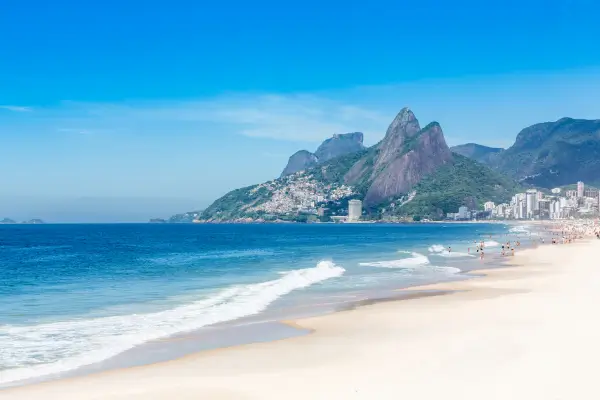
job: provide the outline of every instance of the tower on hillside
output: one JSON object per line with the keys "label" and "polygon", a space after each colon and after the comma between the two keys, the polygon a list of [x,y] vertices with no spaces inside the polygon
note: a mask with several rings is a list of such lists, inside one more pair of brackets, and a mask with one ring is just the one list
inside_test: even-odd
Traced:
{"label": "tower on hillside", "polygon": [[577,197],[579,198],[583,198],[584,196],[584,184],[582,181],[578,181],[580,182],[577,182]]}
{"label": "tower on hillside", "polygon": [[348,220],[351,221],[358,221],[362,215],[362,201],[360,200],[352,199],[354,200],[349,200],[348,207]]}

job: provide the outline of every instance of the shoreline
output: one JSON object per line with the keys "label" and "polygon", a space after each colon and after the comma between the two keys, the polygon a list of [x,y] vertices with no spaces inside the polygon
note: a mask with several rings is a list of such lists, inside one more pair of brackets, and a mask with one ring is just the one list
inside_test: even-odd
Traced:
{"label": "shoreline", "polygon": [[[542,268],[529,265],[545,253],[539,249],[548,249],[553,252],[563,253],[570,248],[584,250],[598,243],[588,240],[566,245],[546,245],[533,249],[521,250],[515,258],[507,257],[510,265],[502,267],[474,270],[469,273],[479,275],[471,279],[398,289],[397,293],[408,294],[415,297],[374,301],[370,304],[357,304],[350,309],[314,317],[281,321],[289,326],[306,330],[310,333],[298,337],[279,339],[262,343],[254,343],[203,351],[186,355],[178,359],[130,368],[104,371],[95,374],[57,380],[31,385],[5,389],[0,392],[0,398],[19,398],[33,396],[48,390],[57,391],[64,399],[64,393],[73,385],[85,387],[106,379],[115,384],[115,380],[141,374],[145,377],[161,375],[175,369],[189,378],[190,363],[197,367],[202,367],[194,377],[201,378],[205,372],[208,378],[218,375],[219,379],[237,381],[236,375],[242,371],[229,371],[226,365],[220,364],[216,371],[205,364],[212,364],[214,357],[242,361],[243,353],[268,352],[282,346],[288,351],[295,353],[293,347],[310,345],[313,341],[321,341],[333,332],[361,330],[361,324],[349,320],[348,316],[357,316],[368,317],[368,314],[391,309],[414,316],[415,310],[435,304],[444,308],[454,305],[521,295],[532,292],[526,288],[503,287],[522,279],[537,279],[548,278],[548,271]],[[219,397],[210,398],[274,398],[272,397],[238,397],[238,393],[227,393],[219,388]],[[198,395],[217,394],[200,384]],[[423,295],[423,291],[445,292],[437,295]],[[109,397],[122,398],[117,393],[105,394]],[[83,392],[78,392],[84,399],[88,389],[82,388]],[[166,391],[164,395],[143,398],[167,398]],[[295,362],[284,362],[288,368]],[[250,367],[244,374],[254,370]],[[298,363],[298,355],[294,354]]]}
{"label": "shoreline", "polygon": [[[500,257],[499,248],[494,248],[499,254],[493,253],[486,257],[482,265],[473,266],[482,261],[474,257],[456,261],[471,264],[454,278],[447,280],[435,280],[426,284],[411,284],[394,289],[387,289],[383,295],[339,302],[335,302],[336,306],[327,310],[308,312],[304,315],[294,314],[267,321],[252,321],[260,315],[254,315],[205,327],[195,331],[182,333],[169,337],[144,343],[100,362],[81,367],[74,370],[9,383],[0,389],[0,395],[6,391],[36,385],[81,378],[86,376],[155,365],[209,352],[228,349],[260,343],[270,343],[309,335],[313,330],[303,327],[298,321],[321,317],[382,303],[407,301],[423,298],[452,294],[453,290],[442,286],[478,279],[487,271],[505,268],[505,264],[511,262],[513,257]],[[540,246],[533,243],[521,249],[519,253]],[[215,334],[223,339],[223,335],[231,337],[223,341],[215,340]],[[442,284],[440,288],[435,287]]]}

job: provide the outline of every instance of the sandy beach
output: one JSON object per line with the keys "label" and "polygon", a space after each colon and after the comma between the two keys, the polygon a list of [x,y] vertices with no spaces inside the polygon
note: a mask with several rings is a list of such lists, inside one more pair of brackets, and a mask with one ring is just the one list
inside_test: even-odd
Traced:
{"label": "sandy beach", "polygon": [[266,343],[252,344],[194,354],[173,361],[26,386],[0,391],[0,399],[340,399],[541,399],[591,399],[600,397],[600,392],[595,383],[595,362],[600,356],[600,323],[597,319],[597,308],[600,303],[600,271],[597,260],[600,255],[600,242],[595,237],[567,244],[547,245],[519,252],[513,257],[505,257],[513,264],[505,268],[480,271],[481,276],[470,280],[411,288],[410,291],[439,290],[443,294],[412,297],[406,300],[382,302],[328,315],[288,322],[313,332],[305,336]]}

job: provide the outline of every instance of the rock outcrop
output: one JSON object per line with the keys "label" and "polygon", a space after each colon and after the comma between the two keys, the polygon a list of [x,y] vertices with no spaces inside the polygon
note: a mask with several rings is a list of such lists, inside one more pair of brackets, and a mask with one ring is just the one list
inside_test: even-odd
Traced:
{"label": "rock outcrop", "polygon": [[452,154],[445,141],[441,127],[437,122],[433,122],[421,129],[418,121],[411,110],[403,108],[390,125],[383,140],[378,144],[364,157],[352,167],[345,177],[347,183],[355,185],[361,183],[368,186],[364,200],[366,206],[377,205],[388,198],[405,194],[425,176],[433,172],[440,166],[452,161]]}
{"label": "rock outcrop", "polygon": [[335,134],[333,137],[326,140],[319,146],[315,153],[314,153],[319,163],[323,163],[340,156],[360,151],[364,149],[363,141],[364,137],[363,133],[359,132],[353,132],[355,133]]}
{"label": "rock outcrop", "polygon": [[320,145],[314,153],[305,150],[301,150],[297,152],[290,157],[286,166],[281,175],[283,177],[315,166],[329,161],[335,158],[345,155],[355,153],[364,149],[363,140],[363,133],[359,132],[342,134],[335,134],[333,137],[326,140]]}
{"label": "rock outcrop", "polygon": [[312,153],[306,150],[300,150],[292,155],[289,159],[287,164],[282,173],[281,172],[281,177],[285,176],[290,175],[299,171],[307,169],[317,164],[317,157]]}

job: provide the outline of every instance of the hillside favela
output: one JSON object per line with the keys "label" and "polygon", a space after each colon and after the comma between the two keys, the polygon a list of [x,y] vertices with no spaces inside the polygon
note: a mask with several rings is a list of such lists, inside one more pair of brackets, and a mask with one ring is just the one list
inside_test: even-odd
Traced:
{"label": "hillside favela", "polygon": [[597,363],[600,358],[600,50],[600,1],[502,1],[319,1],[285,2],[269,0],[212,2],[138,0],[90,2],[4,1],[0,10],[0,352],[0,400],[600,400]]}

